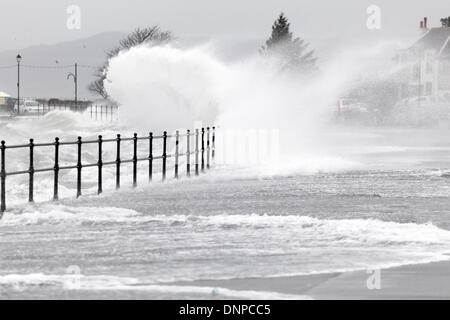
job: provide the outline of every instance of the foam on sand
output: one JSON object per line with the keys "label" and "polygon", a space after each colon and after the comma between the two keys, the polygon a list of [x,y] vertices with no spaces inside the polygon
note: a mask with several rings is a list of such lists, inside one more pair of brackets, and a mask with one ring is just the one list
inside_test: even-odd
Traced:
{"label": "foam on sand", "polygon": [[82,291],[139,291],[151,294],[167,294],[196,295],[202,297],[214,299],[225,298],[263,300],[300,300],[311,299],[307,296],[303,295],[286,294],[274,292],[246,290],[233,290],[225,288],[200,286],[190,286],[150,284],[146,284],[135,278],[112,276],[104,275],[90,276],[79,274],[75,275],[71,274],[11,274],[0,276],[0,288],[7,289],[13,289],[17,291],[29,290],[35,288],[47,289],[50,288],[64,288],[65,290]]}

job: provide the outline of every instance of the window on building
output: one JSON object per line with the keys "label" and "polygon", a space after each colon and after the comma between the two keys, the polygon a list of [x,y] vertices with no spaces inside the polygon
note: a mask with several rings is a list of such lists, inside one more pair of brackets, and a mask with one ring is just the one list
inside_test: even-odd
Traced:
{"label": "window on building", "polygon": [[418,65],[414,66],[413,72],[414,76],[414,78],[418,78],[417,79],[420,77],[420,64],[416,64]]}
{"label": "window on building", "polygon": [[427,82],[426,85],[426,90],[425,94],[427,95],[431,95],[432,93],[432,84],[431,82]]}
{"label": "window on building", "polygon": [[433,66],[431,61],[429,60],[427,60],[426,66],[426,70],[427,74],[431,74],[433,71]]}
{"label": "window on building", "polygon": [[408,85],[406,83],[402,83],[400,89],[400,97],[402,98],[407,97],[409,93],[408,90]]}

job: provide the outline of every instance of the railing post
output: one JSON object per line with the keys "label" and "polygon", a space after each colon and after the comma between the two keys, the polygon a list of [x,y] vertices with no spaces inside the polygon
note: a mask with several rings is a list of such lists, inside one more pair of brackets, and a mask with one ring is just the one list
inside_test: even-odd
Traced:
{"label": "railing post", "polygon": [[162,170],[162,180],[164,181],[166,178],[166,171],[167,153],[167,133],[168,132],[164,131],[163,136],[163,152],[162,159],[163,157]]}
{"label": "railing post", "polygon": [[177,178],[179,177],[178,173],[179,165],[179,132],[177,129],[176,134],[175,152],[175,178]]}
{"label": "railing post", "polygon": [[137,143],[138,139],[137,137],[137,133],[134,133],[133,144],[133,187],[136,187],[137,185]]}
{"label": "railing post", "polygon": [[212,127],[212,158],[214,161],[215,157],[215,127]]}
{"label": "railing post", "polygon": [[30,141],[29,148],[30,148],[29,161],[29,201],[30,203],[34,202],[34,140],[32,139],[28,140]]}
{"label": "railing post", "polygon": [[195,175],[198,176],[199,174],[199,129],[195,129]]}
{"label": "railing post", "polygon": [[102,137],[103,136],[99,135],[98,140],[98,194],[100,194],[103,192],[102,183],[102,169],[103,165],[102,156],[102,144],[103,142]]}
{"label": "railing post", "polygon": [[149,181],[152,181],[153,169],[153,134],[151,131],[149,134],[149,171]]}
{"label": "railing post", "polygon": [[116,189],[120,189],[120,178],[121,160],[121,135],[119,134],[117,134],[117,144],[116,163]]}
{"label": "railing post", "polygon": [[[214,159],[215,153],[215,127],[212,127],[212,141],[211,138],[211,127],[201,128],[201,170],[204,171],[205,167],[205,151],[207,152],[206,159],[206,167],[210,169],[211,157]],[[0,216],[6,209],[6,171],[5,158],[6,148],[5,141],[1,141],[0,148],[0,158],[1,162],[0,171],[0,202]],[[36,172],[34,165],[34,151],[35,147],[34,140],[30,138],[29,143],[29,168],[28,172],[29,176],[29,202],[34,202],[34,176]],[[58,200],[59,196],[59,152],[60,145],[59,138],[56,136],[54,144],[54,191],[53,200]],[[77,198],[82,195],[82,137],[78,137],[76,144],[77,146]],[[103,181],[102,177],[103,169],[103,138],[99,134],[98,139],[98,194],[103,193]],[[134,133],[133,164],[133,187],[137,186],[137,168],[138,160],[137,145],[139,139],[137,133]],[[121,137],[118,133],[117,138],[116,179],[116,189],[120,188],[121,144]],[[187,176],[190,176],[191,170],[191,131],[187,129],[186,140],[186,168]],[[164,181],[166,179],[167,165],[167,142],[168,136],[166,130],[163,135],[162,176]],[[175,177],[179,178],[180,136],[178,129],[175,135],[176,142],[175,155]],[[149,180],[152,180],[153,166],[153,133],[149,132]],[[199,129],[195,129],[195,172],[197,176],[199,172]],[[206,134],[206,149],[205,146],[205,132]]]}
{"label": "railing post", "polygon": [[82,163],[81,155],[82,141],[82,137],[78,137],[77,142],[77,155],[78,153],[77,159],[78,157],[77,164],[77,198],[81,196],[82,195],[81,188],[81,183]]}
{"label": "railing post", "polygon": [[6,180],[5,159],[5,149],[6,151],[5,141],[1,141],[0,147],[0,151],[1,155],[0,154],[1,159],[0,178],[1,181],[0,186],[0,218],[6,210]]}
{"label": "railing post", "polygon": [[59,173],[59,139],[57,136],[55,139],[55,153],[54,172],[54,193],[53,200],[56,201],[57,201],[59,197],[58,195]]}
{"label": "railing post", "polygon": [[205,129],[203,128],[200,130],[202,131],[201,138],[201,171],[204,172],[205,166]]}
{"label": "railing post", "polygon": [[207,169],[210,169],[210,127],[207,127]]}
{"label": "railing post", "polygon": [[186,139],[187,137],[186,146],[186,173],[189,178],[190,176],[190,158],[191,153],[190,148],[190,141],[191,137],[190,134],[190,130],[187,130],[187,132]]}

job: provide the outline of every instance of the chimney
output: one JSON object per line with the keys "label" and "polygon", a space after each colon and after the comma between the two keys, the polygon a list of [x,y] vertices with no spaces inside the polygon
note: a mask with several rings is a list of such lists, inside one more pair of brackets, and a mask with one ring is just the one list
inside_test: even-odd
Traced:
{"label": "chimney", "polygon": [[420,21],[420,29],[423,29],[424,25],[424,22],[422,21]]}
{"label": "chimney", "polygon": [[424,17],[424,28],[427,29],[427,17]]}

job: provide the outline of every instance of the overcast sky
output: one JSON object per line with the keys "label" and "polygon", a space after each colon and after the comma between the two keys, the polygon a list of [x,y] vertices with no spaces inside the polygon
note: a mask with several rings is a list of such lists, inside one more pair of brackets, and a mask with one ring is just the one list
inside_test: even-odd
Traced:
{"label": "overcast sky", "polygon": [[[0,0],[0,67],[14,65],[16,53],[22,53],[24,64],[50,66],[57,61],[67,65],[75,63],[97,66],[104,64],[105,51],[116,45],[123,34],[139,26],[160,25],[162,29],[169,30],[178,38],[179,44],[188,45],[214,40],[219,57],[223,59],[238,59],[249,54],[255,54],[270,34],[273,21],[282,10],[289,17],[294,34],[307,40],[315,51],[319,66],[323,66],[328,61],[333,61],[338,53],[354,54],[361,60],[361,64],[368,63],[383,66],[391,61],[395,51],[412,43],[418,36],[419,21],[426,15],[429,19],[429,26],[440,26],[440,18],[450,15],[450,0],[239,0],[80,0]],[[21,73],[23,95],[31,97],[72,97],[73,87],[66,79],[67,70],[40,69],[26,68]],[[0,91],[12,93],[16,92],[16,68],[0,69]],[[365,12],[370,5],[377,5],[381,11],[381,30],[369,30],[366,25],[369,15]],[[68,30],[67,25],[68,15],[67,10],[70,5],[77,5],[81,11],[81,30]],[[79,69],[79,94],[83,97],[90,97],[86,87],[93,79],[92,69]],[[82,39],[102,33],[120,31],[102,35],[90,39]],[[25,49],[23,48],[42,44],[56,44]],[[84,40],[65,44],[59,44],[77,39]]]}
{"label": "overcast sky", "polygon": [[[157,24],[163,28],[170,30],[178,37],[205,37],[223,39],[231,38],[248,39],[265,39],[270,32],[270,26],[277,14],[281,11],[285,12],[292,24],[293,32],[313,42],[322,39],[330,39],[335,38],[355,41],[387,36],[398,37],[413,37],[416,33],[420,19],[425,16],[429,17],[430,25],[438,26],[440,17],[450,16],[450,1],[446,0],[304,0],[187,0],[113,0],[38,0],[34,1],[24,0],[1,0],[0,39],[0,50],[15,49],[38,44],[55,43],[84,37],[107,31],[128,31],[136,27]],[[366,10],[370,4],[378,5],[381,9],[381,30],[368,30],[366,26],[367,15]],[[81,30],[68,30],[66,23],[68,16],[66,10],[69,5],[78,5],[81,10]]]}

